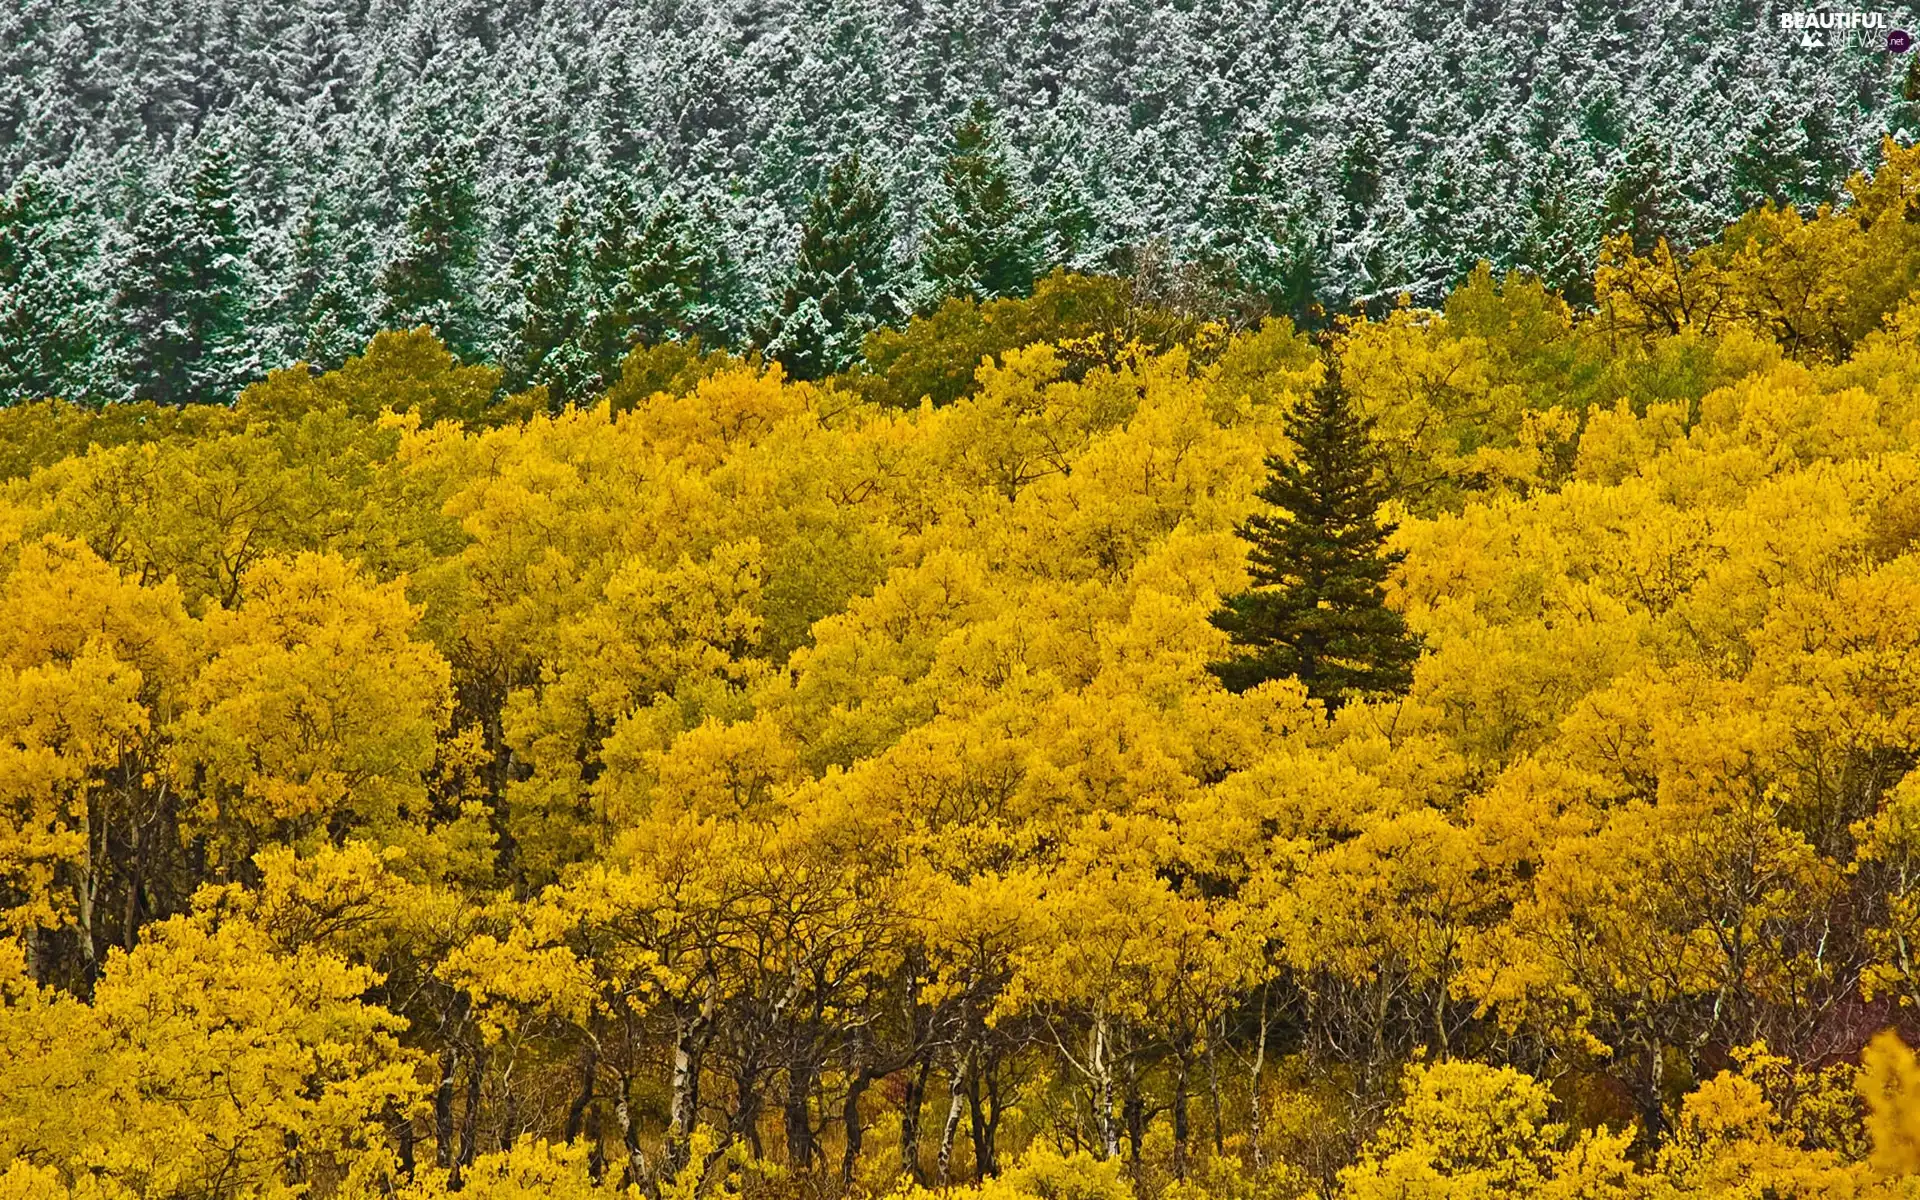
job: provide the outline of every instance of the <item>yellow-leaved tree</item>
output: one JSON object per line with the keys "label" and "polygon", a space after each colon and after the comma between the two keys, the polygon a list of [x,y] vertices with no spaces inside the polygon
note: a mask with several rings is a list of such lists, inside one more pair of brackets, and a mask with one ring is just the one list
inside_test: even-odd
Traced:
{"label": "yellow-leaved tree", "polygon": [[372,972],[312,946],[284,946],[250,921],[207,912],[151,925],[138,949],[109,954],[90,1000],[41,988],[26,977],[18,943],[0,943],[0,1159],[35,1169],[84,1195],[189,1195],[249,1200],[306,1195],[346,1179],[393,1172],[395,1163],[387,1133],[395,1121],[406,1119],[424,1094],[414,1059],[397,1041],[405,1022],[361,998],[377,980]]}
{"label": "yellow-leaved tree", "polygon": [[189,818],[192,830],[208,839],[210,857],[232,867],[272,840],[294,842],[353,831],[401,842],[420,835],[429,818],[426,779],[452,711],[449,666],[433,647],[411,637],[420,614],[399,584],[373,584],[338,556],[306,554],[290,560],[269,559],[251,570],[246,579],[247,598],[236,608],[208,614],[206,643],[211,656],[189,691],[185,710],[173,724],[173,770],[185,788],[198,798]]}

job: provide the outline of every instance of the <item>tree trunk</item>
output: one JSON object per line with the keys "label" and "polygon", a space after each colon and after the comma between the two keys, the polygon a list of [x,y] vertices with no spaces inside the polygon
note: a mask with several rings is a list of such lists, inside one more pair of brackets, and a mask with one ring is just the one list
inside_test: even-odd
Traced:
{"label": "tree trunk", "polygon": [[436,1165],[444,1170],[454,1166],[454,1123],[453,1104],[454,1086],[459,1063],[459,1054],[456,1047],[447,1047],[440,1056],[440,1073],[434,1100],[436,1151]]}
{"label": "tree trunk", "polygon": [[1387,970],[1383,969],[1378,972],[1376,1001],[1372,1032],[1372,1049],[1368,1065],[1368,1080],[1371,1085],[1386,1062],[1386,1032],[1391,992]]}
{"label": "tree trunk", "polygon": [[805,1171],[811,1168],[816,1158],[809,1101],[815,1074],[813,1066],[803,1055],[797,1055],[787,1068],[787,1088],[783,1109],[789,1166],[796,1171]]}
{"label": "tree trunk", "polygon": [[1004,1111],[998,1084],[998,1072],[990,1067],[985,1075],[987,1095],[987,1132],[985,1140],[987,1158],[982,1174],[990,1176],[998,1175],[1000,1171],[997,1152],[997,1133]]}
{"label": "tree trunk", "polygon": [[38,985],[44,987],[50,983],[45,974],[46,969],[45,956],[42,951],[42,941],[41,930],[36,926],[30,926],[22,931],[20,938],[24,960],[24,968],[28,978]]}
{"label": "tree trunk", "polygon": [[938,1153],[937,1179],[940,1187],[945,1188],[950,1184],[952,1152],[958,1127],[963,1113],[966,1096],[966,1069],[964,1057],[955,1055],[950,1082],[950,1099],[948,1112],[944,1125]]}
{"label": "tree trunk", "polygon": [[983,1069],[976,1057],[967,1079],[968,1119],[974,1154],[976,1179],[983,1180],[998,1173],[994,1143],[998,1112],[989,1115],[983,1096],[992,1096],[996,1091],[991,1062]]}
{"label": "tree trunk", "polygon": [[1664,1060],[1660,1039],[1649,1035],[1645,1040],[1648,1062],[1644,1095],[1641,1104],[1645,1126],[1651,1137],[1656,1138],[1665,1132],[1667,1124],[1663,1107],[1664,1093]]}
{"label": "tree trunk", "polygon": [[519,1125],[520,1118],[519,1095],[513,1088],[509,1080],[503,1079],[504,1109],[498,1130],[497,1147],[502,1152],[510,1150],[518,1139],[521,1132]]}
{"label": "tree trunk", "polygon": [[736,1098],[736,1109],[731,1122],[731,1130],[734,1137],[745,1140],[755,1158],[765,1157],[760,1133],[759,1121],[762,1098],[758,1087],[759,1067],[751,1062],[743,1062],[737,1068],[734,1075]]}
{"label": "tree trunk", "polygon": [[127,871],[126,890],[122,911],[122,945],[129,950],[133,947],[139,925],[139,902],[146,851],[146,838],[144,828],[136,818],[130,830],[131,853]]}
{"label": "tree trunk", "polygon": [[565,1128],[565,1142],[570,1145],[581,1135],[585,1114],[594,1097],[597,1068],[597,1048],[593,1042],[589,1041],[582,1046],[581,1087],[569,1107]]}
{"label": "tree trunk", "polygon": [[459,1153],[449,1179],[450,1189],[462,1180],[465,1169],[471,1166],[477,1153],[479,1116],[485,1061],[484,1053],[477,1048],[469,1059],[465,1100],[461,1124]]}
{"label": "tree trunk", "polygon": [[1140,1165],[1146,1124],[1146,1108],[1143,1097],[1138,1093],[1136,1080],[1129,1079],[1123,1106],[1125,1128],[1128,1144],[1130,1165],[1137,1171]]}
{"label": "tree trunk", "polygon": [[924,1184],[925,1180],[919,1157],[919,1134],[925,1091],[931,1067],[931,1057],[922,1057],[917,1073],[910,1070],[905,1095],[902,1102],[900,1136],[901,1171],[917,1184]]}
{"label": "tree trunk", "polygon": [[142,899],[145,892],[149,861],[153,853],[153,841],[156,824],[170,814],[171,801],[164,782],[156,794],[148,816],[143,821],[137,814],[140,807],[129,798],[128,806],[130,818],[130,861],[127,866],[126,894],[123,913],[123,933],[121,945],[130,951],[136,944],[143,910]]}
{"label": "tree trunk", "polygon": [[843,1185],[851,1184],[863,1145],[864,1131],[860,1110],[860,1102],[864,1093],[875,1078],[869,1067],[863,1064],[853,1075],[849,1082],[842,1113],[844,1132],[843,1158],[840,1176]]}
{"label": "tree trunk", "polygon": [[1119,1153],[1119,1131],[1113,1108],[1114,1088],[1107,1021],[1104,1012],[1096,1012],[1091,1033],[1088,1061],[1092,1080],[1094,1119],[1099,1140],[1098,1157],[1103,1161],[1117,1158]]}
{"label": "tree trunk", "polygon": [[[1172,1111],[1173,1133],[1172,1166],[1174,1177],[1179,1180],[1186,1180],[1188,1168],[1188,1142],[1190,1134],[1189,1101],[1189,1066],[1183,1053],[1176,1061]],[[1138,1151],[1136,1147],[1135,1154],[1137,1161]]]}
{"label": "tree trunk", "polygon": [[1226,1032],[1226,1023],[1224,1015],[1221,1020],[1218,1039],[1210,1038],[1205,1053],[1209,1082],[1209,1094],[1213,1147],[1216,1157],[1224,1153],[1223,1113],[1222,1092],[1215,1050],[1215,1041],[1224,1039]]}
{"label": "tree trunk", "polygon": [[1254,1168],[1257,1172],[1266,1167],[1264,1144],[1264,1108],[1262,1100],[1262,1079],[1268,1031],[1268,1002],[1270,983],[1262,985],[1260,1010],[1255,1053],[1250,1073],[1251,1118],[1250,1122]]}
{"label": "tree trunk", "polygon": [[607,1161],[604,1118],[602,1104],[597,1096],[589,1105],[585,1122],[585,1135],[590,1144],[588,1159],[589,1177],[597,1186],[604,1181]]}
{"label": "tree trunk", "polygon": [[77,870],[76,893],[79,950],[81,957],[82,978],[87,995],[91,995],[92,987],[98,976],[95,940],[95,897],[98,880],[95,863],[105,856],[96,854],[94,843],[94,828],[90,808],[83,807],[80,820],[86,847],[85,861]]}
{"label": "tree trunk", "polygon": [[477,1154],[479,1117],[485,1066],[485,1054],[477,1049],[469,1061],[465,1101],[462,1119],[460,1159],[461,1166],[470,1166]]}
{"label": "tree trunk", "polygon": [[626,1157],[625,1174],[622,1181],[622,1187],[641,1185],[646,1177],[646,1161],[640,1144],[638,1127],[632,1115],[630,1097],[631,1077],[623,1068],[619,1075],[615,1106],[616,1118],[619,1124]]}
{"label": "tree trunk", "polygon": [[676,1007],[676,1036],[673,1063],[669,1125],[662,1147],[662,1172],[669,1178],[676,1176],[687,1164],[688,1142],[697,1121],[702,1057],[711,1028],[716,999],[714,982],[710,979],[698,1009],[682,1004]]}

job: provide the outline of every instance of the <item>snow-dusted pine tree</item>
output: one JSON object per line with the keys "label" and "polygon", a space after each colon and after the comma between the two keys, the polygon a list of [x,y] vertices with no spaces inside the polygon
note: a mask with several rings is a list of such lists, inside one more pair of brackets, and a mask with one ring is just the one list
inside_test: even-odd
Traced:
{"label": "snow-dusted pine tree", "polygon": [[920,262],[926,285],[925,303],[930,306],[951,295],[985,299],[1022,294],[1030,289],[1040,267],[1041,239],[1021,184],[1013,176],[991,111],[984,101],[976,101],[954,130],[952,145],[941,174],[943,195],[921,247]]}
{"label": "snow-dusted pine tree", "polygon": [[250,232],[242,227],[233,191],[234,168],[230,152],[218,138],[197,139],[189,151],[149,174],[149,196],[133,215],[112,270],[116,285],[111,300],[110,365],[117,395],[170,403],[229,401],[259,371],[256,344],[246,321],[250,283],[244,271]]}
{"label": "snow-dusted pine tree", "polygon": [[892,244],[891,214],[883,185],[856,153],[833,164],[819,188],[810,197],[792,282],[787,287],[767,341],[769,355],[780,361],[795,378],[816,379],[845,368],[857,357],[863,337],[875,327],[901,319],[902,308],[890,252]]}

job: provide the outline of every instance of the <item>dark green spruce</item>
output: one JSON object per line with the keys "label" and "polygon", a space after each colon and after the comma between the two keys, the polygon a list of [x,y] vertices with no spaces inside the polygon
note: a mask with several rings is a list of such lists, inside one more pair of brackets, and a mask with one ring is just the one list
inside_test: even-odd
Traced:
{"label": "dark green spruce", "polygon": [[466,149],[434,154],[422,170],[407,217],[405,236],[396,256],[387,264],[378,282],[382,298],[380,321],[389,330],[429,325],[450,350],[468,362],[483,358],[484,330],[478,300],[478,250],[481,231],[479,211]]}
{"label": "dark green spruce", "polygon": [[512,268],[519,296],[517,317],[506,362],[508,383],[515,390],[536,384],[547,386],[551,400],[562,403],[584,399],[605,385],[587,342],[586,329],[591,302],[584,293],[589,250],[575,198],[570,194],[562,199],[553,229],[542,239],[531,243]]}
{"label": "dark green spruce", "polygon": [[32,171],[17,179],[9,192],[0,195],[0,404],[85,393],[87,371],[97,348],[96,319],[83,269],[92,239],[78,207],[62,189]]}
{"label": "dark green spruce", "polygon": [[1257,495],[1272,511],[1254,513],[1238,531],[1250,543],[1249,568],[1254,587],[1226,598],[1211,623],[1229,635],[1238,653],[1208,668],[1236,694],[1273,679],[1298,677],[1310,695],[1334,709],[1353,693],[1405,693],[1421,644],[1386,602],[1383,584],[1404,553],[1385,550],[1394,526],[1380,524],[1377,513],[1387,494],[1377,478],[1367,423],[1355,412],[1332,367],[1327,379],[1290,417],[1286,432],[1298,450],[1295,458],[1269,457],[1269,478]]}
{"label": "dark green spruce", "polygon": [[990,109],[978,100],[955,129],[952,148],[942,169],[943,200],[935,209],[921,249],[921,268],[930,292],[927,306],[930,310],[946,297],[959,296],[982,300],[1027,294],[1039,273],[1042,245],[1030,208],[1014,177]]}
{"label": "dark green spruce", "polygon": [[157,172],[149,179],[150,190],[131,227],[109,306],[108,335],[114,339],[114,366],[121,397],[173,404],[228,401],[258,371],[247,325],[245,264],[248,234],[234,199],[236,167],[231,150],[215,136],[201,139],[179,173]]}
{"label": "dark green spruce", "polygon": [[891,254],[893,231],[888,199],[877,176],[855,155],[848,155],[831,166],[820,188],[810,195],[793,278],[784,293],[768,344],[770,356],[779,360],[794,378],[812,380],[843,369],[858,358],[864,337],[877,326],[898,320],[902,314],[892,283]]}

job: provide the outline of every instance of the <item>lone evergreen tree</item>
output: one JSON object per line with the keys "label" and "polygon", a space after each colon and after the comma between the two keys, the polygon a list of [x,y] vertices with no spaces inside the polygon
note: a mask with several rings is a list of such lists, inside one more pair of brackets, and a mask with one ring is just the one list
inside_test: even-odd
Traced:
{"label": "lone evergreen tree", "polygon": [[888,274],[892,231],[887,198],[875,176],[854,153],[833,164],[822,185],[809,199],[793,280],[786,288],[768,345],[770,355],[780,361],[796,379],[818,379],[842,369],[858,356],[864,336],[877,326],[897,320],[900,315]]}
{"label": "lone evergreen tree", "polygon": [[934,213],[921,255],[921,268],[931,291],[930,306],[950,296],[968,296],[978,300],[1024,295],[1031,290],[1040,267],[1039,236],[1028,205],[1014,181],[986,104],[977,100],[955,131],[953,148],[942,170],[945,201]]}
{"label": "lone evergreen tree", "polygon": [[1210,619],[1242,652],[1208,668],[1236,694],[1275,678],[1298,677],[1310,696],[1336,708],[1350,692],[1405,692],[1421,645],[1399,614],[1386,606],[1383,583],[1404,552],[1384,552],[1384,543],[1395,527],[1378,523],[1377,512],[1386,494],[1376,479],[1365,422],[1355,413],[1332,365],[1326,381],[1290,418],[1286,431],[1297,448],[1296,458],[1269,457],[1269,479],[1257,496],[1278,512],[1253,514],[1238,530],[1248,543],[1253,589],[1228,597]]}

